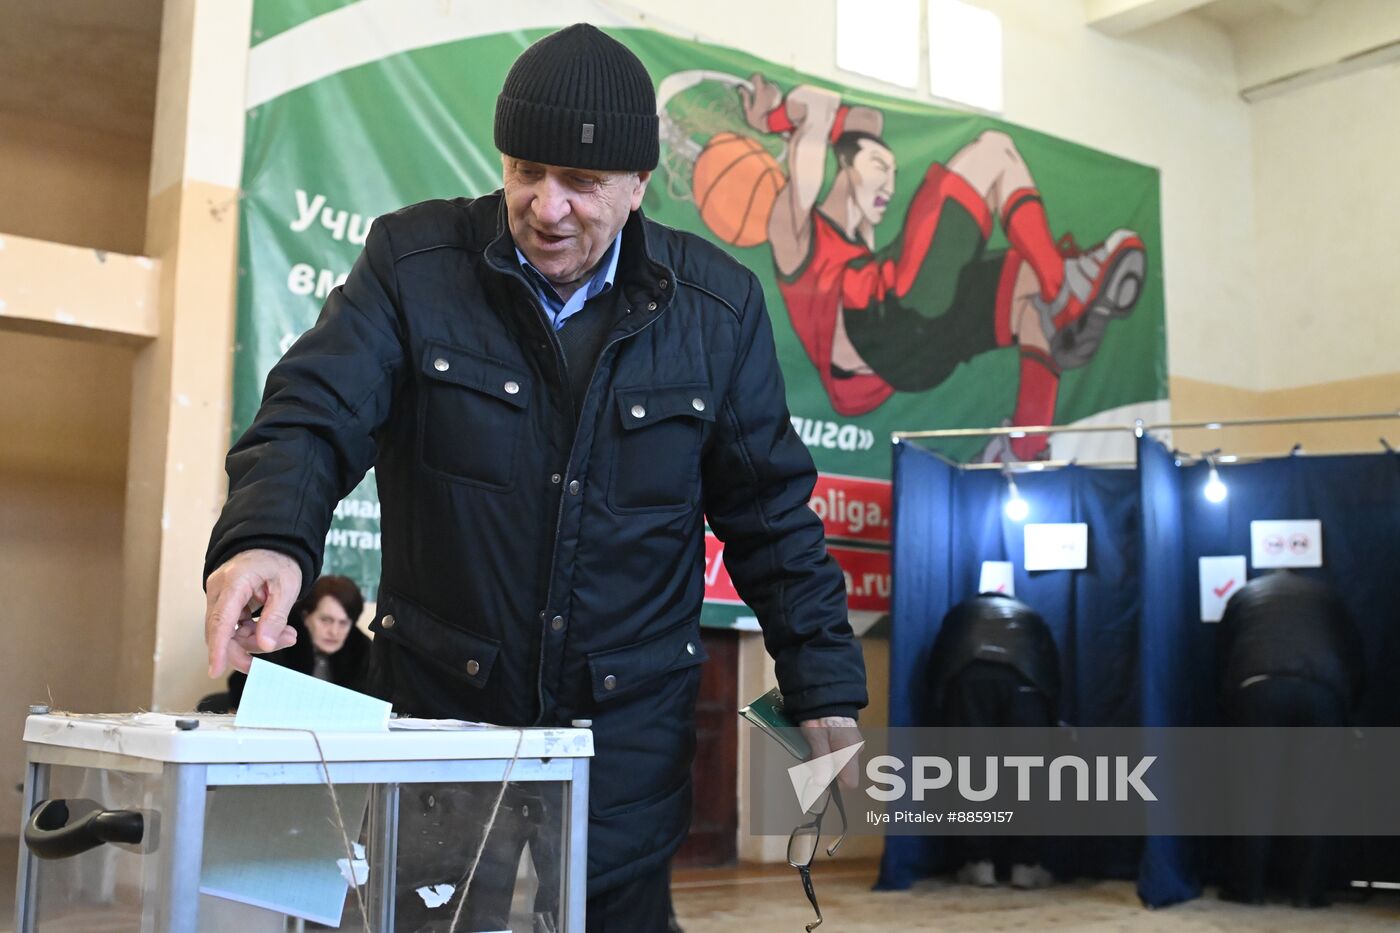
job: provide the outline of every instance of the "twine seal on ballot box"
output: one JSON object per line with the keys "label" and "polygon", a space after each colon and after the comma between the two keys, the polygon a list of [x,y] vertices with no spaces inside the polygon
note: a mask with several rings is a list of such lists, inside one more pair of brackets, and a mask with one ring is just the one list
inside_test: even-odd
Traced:
{"label": "twine seal on ballot box", "polygon": [[519,757],[523,743],[524,729],[519,729],[516,747],[511,758],[508,762],[489,817],[486,823],[471,864],[460,886],[460,898],[447,933],[457,933],[462,911],[466,902],[468,892],[483,853],[487,840],[501,808],[514,766]]}
{"label": "twine seal on ballot box", "polygon": [[[468,892],[493,827],[501,808],[513,769],[520,756],[525,730],[518,729],[516,748],[506,766],[496,797],[473,858],[459,886],[460,897],[447,933],[457,933],[462,911],[466,902]],[[348,864],[352,866],[350,876],[365,933],[373,933],[361,886],[354,883],[354,857],[352,840],[343,819],[334,782],[330,774],[327,760],[316,732],[308,729],[265,727],[256,727],[276,731],[286,731],[309,734],[315,744],[326,786],[330,796],[337,827],[340,833]]]}

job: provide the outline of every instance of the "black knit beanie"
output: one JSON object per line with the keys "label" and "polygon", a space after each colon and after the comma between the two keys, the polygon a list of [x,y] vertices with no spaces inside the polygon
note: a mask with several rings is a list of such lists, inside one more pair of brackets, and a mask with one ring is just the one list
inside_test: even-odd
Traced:
{"label": "black knit beanie", "polygon": [[613,171],[651,171],[659,160],[659,124],[653,86],[645,66],[628,48],[589,24],[576,24],[544,37],[525,50],[511,67],[496,105],[494,135],[496,148],[505,155],[542,164]]}

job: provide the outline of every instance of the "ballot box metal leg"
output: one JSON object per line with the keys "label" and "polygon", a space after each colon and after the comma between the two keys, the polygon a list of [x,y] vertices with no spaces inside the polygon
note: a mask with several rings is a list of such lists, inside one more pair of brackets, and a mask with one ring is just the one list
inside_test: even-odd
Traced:
{"label": "ballot box metal leg", "polygon": [[[38,885],[37,860],[23,842],[23,824],[20,830],[15,908],[15,930],[19,933],[34,933],[39,896]],[[47,796],[49,777],[49,765],[29,761],[27,767],[23,795],[22,820],[27,822],[37,803]]]}
{"label": "ballot box metal leg", "polygon": [[370,860],[370,871],[368,884],[369,910],[376,931],[394,931],[396,904],[396,873],[398,845],[400,787],[398,783],[375,784],[372,794],[372,805]]}
{"label": "ballot box metal leg", "polygon": [[572,778],[565,788],[568,802],[564,850],[567,854],[567,869],[564,875],[563,910],[565,921],[561,926],[563,933],[584,933],[586,905],[588,810],[589,788],[589,758],[575,758],[572,764]]}
{"label": "ballot box metal leg", "polygon": [[206,766],[195,764],[165,764],[158,844],[160,890],[163,894],[157,910],[157,930],[161,933],[198,933],[199,897],[206,803]]}

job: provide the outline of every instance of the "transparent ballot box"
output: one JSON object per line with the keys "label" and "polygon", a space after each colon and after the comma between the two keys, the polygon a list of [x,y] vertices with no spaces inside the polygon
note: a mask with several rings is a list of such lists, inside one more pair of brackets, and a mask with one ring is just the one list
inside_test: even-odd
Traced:
{"label": "transparent ballot box", "polygon": [[14,929],[22,933],[129,931],[165,933],[248,933],[325,928],[382,933],[584,930],[588,769],[593,734],[585,729],[513,729],[426,720],[392,720],[389,732],[346,733],[236,728],[232,716],[143,714],[125,715],[30,714],[24,732],[27,762]]}

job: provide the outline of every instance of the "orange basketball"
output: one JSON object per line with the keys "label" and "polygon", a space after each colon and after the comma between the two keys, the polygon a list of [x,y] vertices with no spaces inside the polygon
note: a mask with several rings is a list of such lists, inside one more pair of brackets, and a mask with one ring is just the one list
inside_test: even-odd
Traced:
{"label": "orange basketball", "polygon": [[768,224],[774,203],[786,180],[779,163],[756,139],[724,131],[713,137],[696,160],[692,178],[692,191],[702,219],[712,232],[724,242],[741,247],[750,247],[766,242]]}

